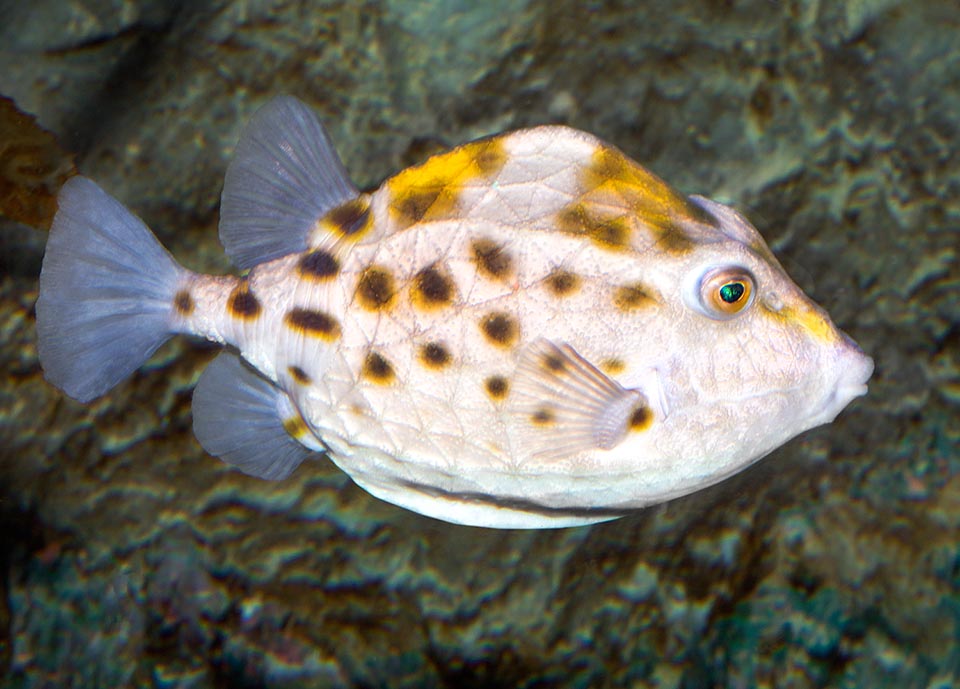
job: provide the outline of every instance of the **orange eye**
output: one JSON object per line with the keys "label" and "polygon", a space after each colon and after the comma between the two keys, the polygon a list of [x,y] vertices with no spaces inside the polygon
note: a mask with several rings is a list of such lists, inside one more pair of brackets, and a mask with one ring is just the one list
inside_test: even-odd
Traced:
{"label": "orange eye", "polygon": [[735,267],[727,267],[710,271],[700,281],[699,298],[706,315],[719,320],[728,319],[744,311],[752,302],[755,285],[754,279],[750,273],[743,268]]}

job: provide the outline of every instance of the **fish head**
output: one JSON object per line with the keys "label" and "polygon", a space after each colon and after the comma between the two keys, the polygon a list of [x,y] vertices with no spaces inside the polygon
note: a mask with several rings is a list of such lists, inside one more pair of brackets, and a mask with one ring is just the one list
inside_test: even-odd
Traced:
{"label": "fish head", "polygon": [[716,224],[687,235],[696,237],[695,245],[681,256],[672,258],[658,281],[665,307],[674,313],[667,319],[671,332],[661,343],[661,363],[656,366],[660,375],[665,414],[656,445],[668,453],[699,465],[691,469],[708,483],[739,470],[805,430],[831,422],[847,404],[865,393],[874,362],[788,276],[754,227],[732,208],[695,196],[691,200],[707,212]]}

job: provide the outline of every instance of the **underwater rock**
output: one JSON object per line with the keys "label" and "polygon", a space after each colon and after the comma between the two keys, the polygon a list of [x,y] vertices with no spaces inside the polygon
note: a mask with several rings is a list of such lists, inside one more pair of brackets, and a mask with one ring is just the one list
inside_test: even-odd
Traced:
{"label": "underwater rock", "polygon": [[[332,467],[316,466],[274,486],[236,475],[202,452],[190,434],[191,386],[214,352],[173,342],[117,391],[87,407],[73,403],[43,382],[35,354],[32,310],[43,237],[1,224],[5,269],[0,276],[0,497],[74,543],[43,565],[26,547],[10,549],[8,598],[14,678],[23,687],[53,686],[66,669],[85,687],[98,677],[112,686],[310,686],[605,686],[936,687],[956,683],[960,543],[960,330],[958,246],[960,175],[955,7],[941,2],[677,2],[589,9],[580,3],[462,6],[436,14],[404,2],[323,3],[278,2],[118,3],[33,3],[17,20],[23,40],[0,42],[0,57],[19,68],[0,72],[0,90],[57,136],[83,171],[138,211],[177,255],[194,257],[190,269],[226,269],[214,229],[223,171],[240,127],[257,106],[282,91],[302,97],[321,114],[356,181],[365,188],[441,147],[504,129],[548,121],[574,125],[610,140],[686,192],[711,193],[747,211],[790,272],[878,362],[871,392],[825,433],[809,433],[744,474],[716,488],[613,523],[552,533],[495,532],[451,526],[406,513],[369,497]],[[88,8],[89,22],[59,24],[57,5]]]}

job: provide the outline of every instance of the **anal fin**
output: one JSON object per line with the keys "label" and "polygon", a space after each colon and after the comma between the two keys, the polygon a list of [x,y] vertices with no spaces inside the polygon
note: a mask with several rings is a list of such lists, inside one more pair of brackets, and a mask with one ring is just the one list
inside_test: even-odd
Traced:
{"label": "anal fin", "polygon": [[201,375],[193,394],[194,432],[201,445],[206,451],[251,476],[269,480],[281,480],[287,477],[306,459],[317,452],[303,443],[318,444],[290,399],[281,389],[246,365],[236,353],[224,352],[211,362]]}
{"label": "anal fin", "polygon": [[567,344],[557,344],[541,339],[534,342],[521,359],[513,389],[510,410],[519,450],[523,456],[547,460],[557,460],[589,450],[609,450],[620,444],[629,432],[643,430],[652,422],[653,413],[646,395],[641,390],[624,388],[590,363]]}

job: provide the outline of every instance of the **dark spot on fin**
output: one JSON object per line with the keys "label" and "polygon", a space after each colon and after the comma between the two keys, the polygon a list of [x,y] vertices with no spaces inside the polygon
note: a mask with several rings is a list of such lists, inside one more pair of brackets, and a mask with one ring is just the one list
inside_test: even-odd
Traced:
{"label": "dark spot on fin", "polygon": [[545,406],[535,410],[531,416],[531,421],[534,425],[541,426],[550,426],[556,423],[556,415],[554,411],[548,407]]}

